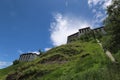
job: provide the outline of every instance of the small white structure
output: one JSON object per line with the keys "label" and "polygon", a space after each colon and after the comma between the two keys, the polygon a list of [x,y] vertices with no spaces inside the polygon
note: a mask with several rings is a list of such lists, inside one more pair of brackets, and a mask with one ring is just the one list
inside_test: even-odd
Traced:
{"label": "small white structure", "polygon": [[38,55],[38,54],[31,52],[32,53],[28,53],[22,54],[20,56],[19,61],[32,61],[39,56]]}

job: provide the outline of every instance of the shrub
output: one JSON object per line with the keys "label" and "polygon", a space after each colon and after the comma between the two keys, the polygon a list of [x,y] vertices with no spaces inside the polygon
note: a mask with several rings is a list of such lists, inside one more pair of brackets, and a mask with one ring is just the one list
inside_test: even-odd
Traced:
{"label": "shrub", "polygon": [[13,60],[13,65],[19,64],[21,62],[19,60],[15,60],[14,62]]}

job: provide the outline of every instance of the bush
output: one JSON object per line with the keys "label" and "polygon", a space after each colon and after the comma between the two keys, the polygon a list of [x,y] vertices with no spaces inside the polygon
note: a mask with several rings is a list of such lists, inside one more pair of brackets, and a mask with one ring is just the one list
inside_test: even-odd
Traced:
{"label": "bush", "polygon": [[98,39],[101,39],[102,37],[102,33],[98,31],[99,32],[95,33],[95,37]]}
{"label": "bush", "polygon": [[19,60],[15,60],[14,62],[13,60],[13,65],[19,64],[21,62]]}
{"label": "bush", "polygon": [[94,36],[92,35],[94,35],[92,31],[88,32],[86,32],[86,33],[81,35],[78,40],[86,41],[90,41],[94,39]]}

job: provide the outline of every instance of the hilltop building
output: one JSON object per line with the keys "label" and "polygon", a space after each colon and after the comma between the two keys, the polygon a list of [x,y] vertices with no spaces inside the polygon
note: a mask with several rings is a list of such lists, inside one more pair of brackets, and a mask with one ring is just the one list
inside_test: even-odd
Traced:
{"label": "hilltop building", "polygon": [[87,33],[91,32],[96,33],[100,32],[104,34],[107,32],[104,31],[104,27],[94,28],[96,29],[91,29],[90,27],[86,27],[86,28],[79,29],[77,33],[71,34],[73,35],[68,36],[67,41],[67,43],[69,43],[74,39],[78,38],[82,35],[86,33]]}
{"label": "hilltop building", "polygon": [[20,55],[19,61],[23,61],[27,62],[28,61],[32,61],[39,56],[38,55],[37,53],[30,52],[32,53],[25,53]]}

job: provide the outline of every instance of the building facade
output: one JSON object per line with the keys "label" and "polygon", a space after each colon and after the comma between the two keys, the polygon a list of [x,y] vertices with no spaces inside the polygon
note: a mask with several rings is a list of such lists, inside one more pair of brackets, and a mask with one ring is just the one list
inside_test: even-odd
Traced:
{"label": "building facade", "polygon": [[67,42],[68,43],[72,41],[72,40],[77,38],[78,36],[79,38],[79,32],[76,33],[71,35],[69,37],[68,35]]}
{"label": "building facade", "polygon": [[104,31],[104,27],[99,27],[101,28],[97,28],[93,29],[94,33],[101,32],[104,34],[106,34],[105,29]]}
{"label": "building facade", "polygon": [[24,53],[26,54],[21,54],[19,60],[19,61],[23,61],[27,62],[28,61],[32,61],[39,56],[37,55],[39,54],[33,53]]}
{"label": "building facade", "polygon": [[87,32],[91,31],[90,27],[86,27],[86,28],[79,29],[79,36],[86,33]]}
{"label": "building facade", "polygon": [[86,27],[86,28],[79,29],[79,31],[78,32],[67,37],[67,43],[69,43],[75,39],[80,37],[82,35],[91,31],[94,33],[96,33],[100,32],[104,34],[106,34],[105,30],[104,32],[104,27],[94,28],[96,29],[91,29],[90,27]]}

